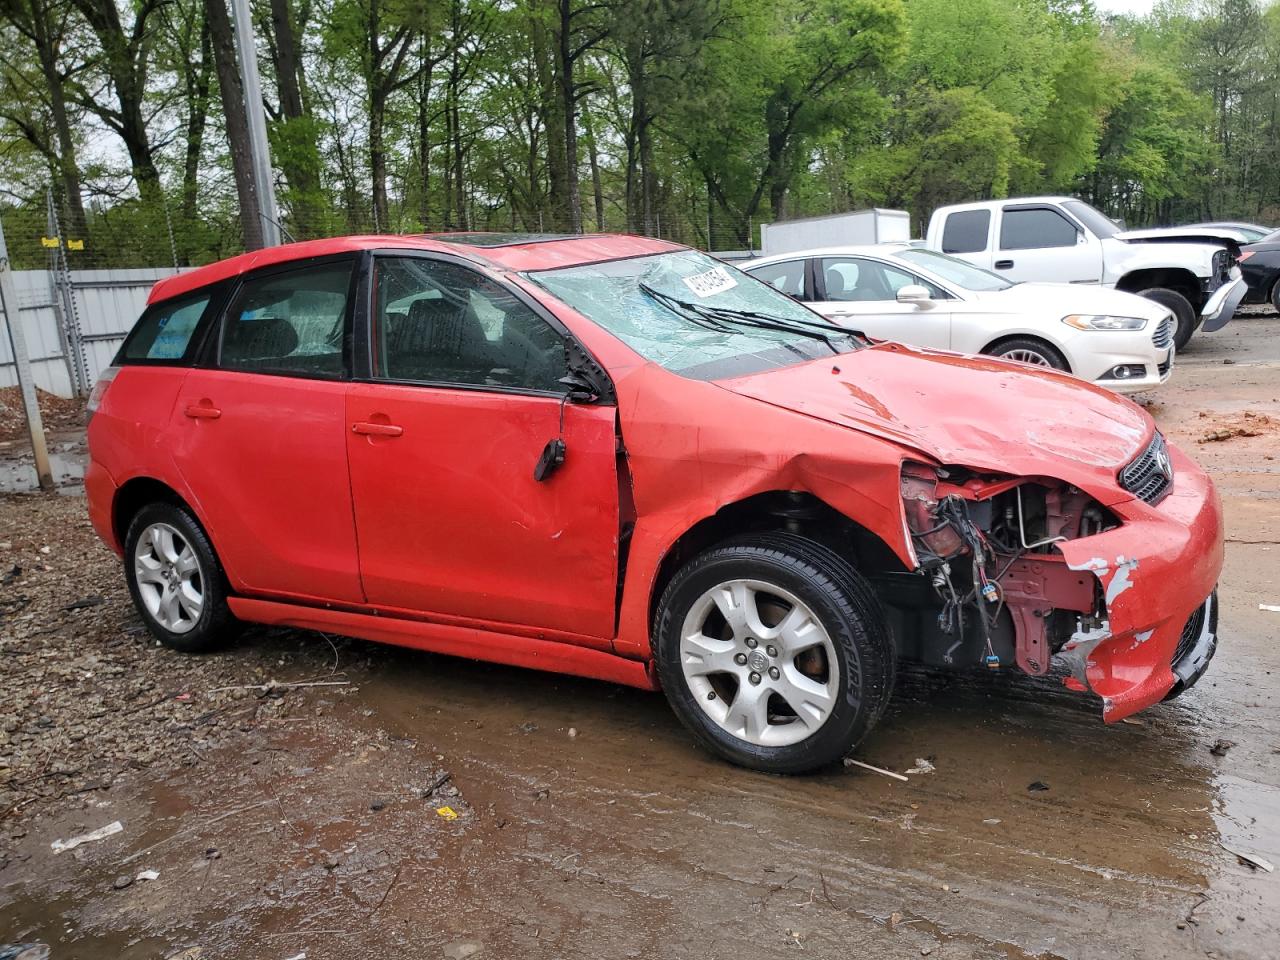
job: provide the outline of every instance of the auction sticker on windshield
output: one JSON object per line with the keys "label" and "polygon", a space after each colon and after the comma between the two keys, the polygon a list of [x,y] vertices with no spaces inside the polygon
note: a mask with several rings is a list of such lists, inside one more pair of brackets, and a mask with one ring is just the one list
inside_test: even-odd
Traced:
{"label": "auction sticker on windshield", "polygon": [[700,298],[705,298],[732,288],[737,285],[736,281],[723,266],[718,266],[704,272],[681,278],[690,291]]}

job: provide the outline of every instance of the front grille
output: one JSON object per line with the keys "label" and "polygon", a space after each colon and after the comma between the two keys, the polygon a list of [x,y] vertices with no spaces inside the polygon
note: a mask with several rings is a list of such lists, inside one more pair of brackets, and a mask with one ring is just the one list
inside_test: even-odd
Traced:
{"label": "front grille", "polygon": [[1170,315],[1160,322],[1153,335],[1152,340],[1154,346],[1158,349],[1166,349],[1171,345],[1173,337],[1173,324],[1172,315]]}
{"label": "front grille", "polygon": [[1150,504],[1156,504],[1171,488],[1173,480],[1173,471],[1163,436],[1157,431],[1148,447],[1133,461],[1120,472],[1119,479],[1121,486],[1138,498]]}
{"label": "front grille", "polygon": [[1171,662],[1176,665],[1192,650],[1200,637],[1204,627],[1207,603],[1199,606],[1188,620],[1184,627]]}

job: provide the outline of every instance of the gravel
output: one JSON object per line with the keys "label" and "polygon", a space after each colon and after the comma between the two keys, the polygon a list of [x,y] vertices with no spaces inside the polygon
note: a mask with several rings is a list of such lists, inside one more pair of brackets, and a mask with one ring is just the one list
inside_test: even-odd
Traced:
{"label": "gravel", "polygon": [[[318,642],[318,635],[289,631],[250,630],[251,644],[231,645],[226,652],[197,657],[180,655],[159,646],[138,619],[125,587],[119,559],[96,538],[79,497],[0,495],[0,701],[0,840],[21,835],[19,810],[110,787],[123,775],[160,762],[187,766],[252,722],[314,708],[297,692],[279,689],[276,683],[345,678],[336,668],[347,641]],[[332,696],[356,690],[354,686],[323,687]]]}

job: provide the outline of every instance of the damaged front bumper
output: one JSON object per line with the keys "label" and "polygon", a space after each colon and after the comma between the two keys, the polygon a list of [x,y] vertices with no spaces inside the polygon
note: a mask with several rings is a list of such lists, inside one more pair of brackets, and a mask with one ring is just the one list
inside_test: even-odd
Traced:
{"label": "damaged front bumper", "polygon": [[1208,476],[1174,447],[1168,448],[1176,479],[1170,492],[1154,506],[1135,499],[1112,506],[1122,525],[1096,535],[1056,544],[1069,569],[1092,574],[1102,587],[1106,619],[1092,629],[1078,631],[1056,654],[1073,670],[1067,684],[1076,689],[1089,689],[1102,698],[1104,720],[1115,722],[1190,687],[1202,675],[1217,646],[1217,615],[1214,593],[1224,558],[1221,504]]}

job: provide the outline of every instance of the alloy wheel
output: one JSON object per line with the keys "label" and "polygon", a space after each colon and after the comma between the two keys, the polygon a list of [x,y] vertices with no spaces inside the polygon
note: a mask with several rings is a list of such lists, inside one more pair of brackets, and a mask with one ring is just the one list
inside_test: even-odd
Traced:
{"label": "alloy wheel", "polygon": [[788,746],[812,736],[827,720],[836,706],[839,669],[832,640],[815,613],[796,596],[773,584],[753,579],[736,579],[720,583],[703,593],[689,609],[680,633],[680,661],[686,682],[702,710],[725,731],[756,746]]}
{"label": "alloy wheel", "polygon": [[1030,349],[1018,348],[1001,354],[1002,358],[1042,367],[1053,367],[1054,365],[1042,354]]}
{"label": "alloy wheel", "polygon": [[205,600],[204,585],[205,581],[198,557],[191,545],[175,527],[163,522],[155,522],[144,529],[134,548],[133,564],[139,595],[150,616],[162,627],[171,633],[182,634],[192,630],[200,620]]}

